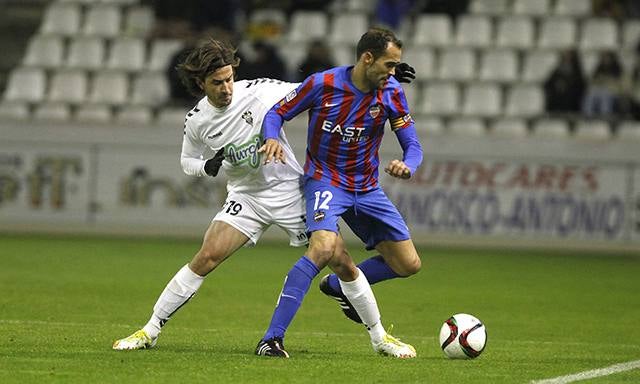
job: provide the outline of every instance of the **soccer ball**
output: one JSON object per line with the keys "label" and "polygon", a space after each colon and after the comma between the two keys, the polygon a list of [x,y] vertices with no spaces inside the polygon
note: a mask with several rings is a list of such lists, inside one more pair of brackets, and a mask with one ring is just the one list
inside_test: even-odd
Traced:
{"label": "soccer ball", "polygon": [[468,314],[460,313],[454,315],[444,322],[440,331],[439,339],[441,348],[446,356],[453,359],[472,359],[478,357],[485,348],[487,336],[484,324],[477,318]]}

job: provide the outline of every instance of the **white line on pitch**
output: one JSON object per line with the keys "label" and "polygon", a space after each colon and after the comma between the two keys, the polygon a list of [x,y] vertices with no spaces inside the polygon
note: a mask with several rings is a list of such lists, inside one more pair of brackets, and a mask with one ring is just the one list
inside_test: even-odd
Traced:
{"label": "white line on pitch", "polygon": [[636,360],[628,362],[617,364],[608,367],[586,371],[581,372],[574,374],[547,379],[531,381],[530,384],[563,384],[605,376],[640,368],[640,360]]}

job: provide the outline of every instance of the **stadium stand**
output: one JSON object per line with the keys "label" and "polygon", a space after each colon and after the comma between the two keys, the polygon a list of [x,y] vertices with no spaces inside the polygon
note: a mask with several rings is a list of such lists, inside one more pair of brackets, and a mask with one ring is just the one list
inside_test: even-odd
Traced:
{"label": "stadium stand", "polygon": [[[602,138],[603,132],[618,138],[631,134],[639,126],[626,121],[638,117],[630,112],[591,122],[580,114],[556,116],[546,112],[542,85],[558,62],[561,50],[577,49],[587,79],[591,75],[601,52],[610,49],[620,57],[627,79],[631,79],[637,64],[637,49],[640,38],[640,21],[632,19],[617,20],[594,13],[590,0],[470,0],[467,13],[455,18],[443,13],[412,13],[403,19],[398,29],[405,38],[404,59],[417,69],[417,80],[405,89],[422,133],[439,134],[450,132],[486,133],[507,137],[545,136],[549,137]],[[155,16],[151,3],[138,0],[57,0],[39,1],[40,17],[37,27],[23,44],[24,55],[9,69],[0,107],[0,117],[22,119],[131,122],[136,124],[182,123],[183,111],[163,108],[171,102],[166,72],[171,59],[189,43],[183,37],[154,36]],[[335,2],[323,10],[297,9],[282,10],[267,9],[245,10],[249,20],[277,13],[283,29],[282,34],[272,37],[292,79],[311,40],[322,37],[330,43],[335,62],[342,66],[353,62],[355,43],[364,30],[374,22],[376,0],[350,0],[345,2]],[[628,92],[632,107],[636,93],[633,89]]]}

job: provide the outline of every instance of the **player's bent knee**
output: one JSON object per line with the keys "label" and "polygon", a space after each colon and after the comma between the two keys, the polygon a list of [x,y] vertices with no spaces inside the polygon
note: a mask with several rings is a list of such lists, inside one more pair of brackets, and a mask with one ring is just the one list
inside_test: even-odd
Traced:
{"label": "player's bent knee", "polygon": [[422,264],[420,258],[416,257],[416,258],[402,264],[403,265],[397,267],[397,270],[394,268],[391,268],[402,277],[408,277],[413,275],[419,272],[422,268]]}

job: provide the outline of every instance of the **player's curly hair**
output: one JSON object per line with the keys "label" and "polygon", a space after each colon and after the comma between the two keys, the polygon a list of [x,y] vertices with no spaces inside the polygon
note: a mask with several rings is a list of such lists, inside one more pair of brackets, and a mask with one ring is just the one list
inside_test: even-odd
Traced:
{"label": "player's curly hair", "polygon": [[203,83],[208,75],[225,66],[230,65],[235,69],[240,64],[240,59],[237,55],[237,49],[225,42],[209,38],[201,43],[188,53],[184,60],[175,67],[181,81],[192,95],[200,98],[204,93],[196,80],[197,78]]}
{"label": "player's curly hair", "polygon": [[395,45],[399,48],[402,48],[403,42],[395,36],[393,32],[384,28],[376,27],[370,29],[364,34],[362,36],[357,44],[356,53],[356,60],[359,60],[363,53],[369,52],[373,55],[374,60],[383,55],[389,42]]}

